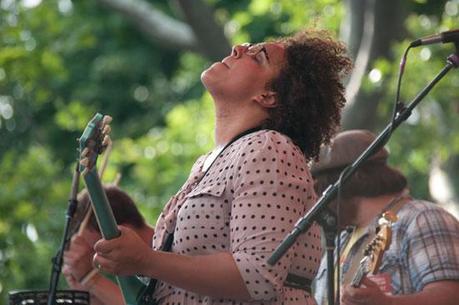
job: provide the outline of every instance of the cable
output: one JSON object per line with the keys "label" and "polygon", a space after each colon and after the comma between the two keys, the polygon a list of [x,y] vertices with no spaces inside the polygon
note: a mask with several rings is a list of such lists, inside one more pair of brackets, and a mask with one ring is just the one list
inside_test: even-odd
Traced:
{"label": "cable", "polygon": [[399,112],[400,108],[404,108],[404,105],[400,100],[401,84],[403,76],[405,70],[405,66],[407,61],[407,56],[409,51],[412,47],[411,45],[406,48],[399,65],[399,73],[397,83],[396,96],[393,107],[391,123],[391,127],[389,135],[392,134],[395,120],[398,112]]}

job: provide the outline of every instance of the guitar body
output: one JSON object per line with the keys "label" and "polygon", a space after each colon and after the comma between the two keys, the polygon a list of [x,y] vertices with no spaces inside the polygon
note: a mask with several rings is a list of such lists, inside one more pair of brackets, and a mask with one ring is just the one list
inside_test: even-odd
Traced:
{"label": "guitar body", "polygon": [[[87,189],[91,199],[93,209],[102,235],[104,239],[109,240],[120,236],[120,231],[118,230],[116,221],[101,182],[95,166],[97,160],[97,156],[103,151],[103,141],[104,134],[101,127],[103,120],[103,115],[98,113],[88,124],[80,139],[80,152],[83,158],[88,158],[84,162],[80,157],[80,166]],[[127,305],[143,305],[142,298],[147,287],[135,276],[117,276],[116,278],[122,293],[124,300]]]}

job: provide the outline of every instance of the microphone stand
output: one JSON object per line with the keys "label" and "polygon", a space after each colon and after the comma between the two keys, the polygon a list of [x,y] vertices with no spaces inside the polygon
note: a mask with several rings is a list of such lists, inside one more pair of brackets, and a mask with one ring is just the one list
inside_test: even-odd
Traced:
{"label": "microphone stand", "polygon": [[47,305],[56,305],[56,292],[61,271],[63,262],[63,255],[66,245],[68,241],[68,237],[70,226],[71,221],[73,217],[77,207],[77,195],[79,184],[80,173],[79,166],[78,162],[77,162],[73,176],[71,190],[68,202],[68,207],[66,215],[66,220],[64,232],[60,248],[57,253],[52,259],[52,271],[50,280],[48,296]]}
{"label": "microphone stand", "polygon": [[322,228],[324,234],[325,240],[326,257],[327,265],[327,281],[328,285],[327,294],[328,305],[333,305],[334,295],[335,291],[334,268],[334,254],[336,246],[337,226],[337,218],[334,214],[327,210],[325,210],[320,216],[318,223]]}
{"label": "microphone stand", "polygon": [[[459,51],[448,56],[446,64],[443,68],[427,86],[423,88],[407,107],[402,106],[393,121],[388,124],[385,128],[367,148],[352,164],[345,168],[341,174],[342,178],[337,181],[326,189],[313,207],[309,210],[307,214],[300,218],[295,225],[293,230],[288,234],[275,250],[267,261],[269,265],[274,265],[288,250],[295,242],[299,235],[307,231],[315,221],[322,225],[327,218],[327,207],[332,200],[337,196],[338,191],[359,167],[368,158],[383,147],[388,141],[393,131],[404,121],[410,116],[412,111],[419,103],[444,76],[453,68],[459,67]],[[334,291],[328,292],[329,301],[328,305],[334,305]],[[333,277],[333,273],[328,272],[329,282],[332,287]],[[333,261],[327,264],[327,266],[333,266]],[[333,260],[333,255],[330,256]]]}

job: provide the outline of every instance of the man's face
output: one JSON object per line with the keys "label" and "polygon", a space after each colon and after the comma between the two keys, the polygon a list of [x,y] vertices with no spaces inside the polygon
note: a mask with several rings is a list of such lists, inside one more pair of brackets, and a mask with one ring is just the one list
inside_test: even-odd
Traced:
{"label": "man's face", "polygon": [[354,201],[350,199],[342,199],[338,201],[337,199],[336,199],[329,203],[329,210],[336,216],[337,216],[338,210],[338,203],[339,205],[339,220],[338,220],[341,227],[342,228],[355,224],[353,222],[357,213],[357,206],[355,206]]}
{"label": "man's face", "polygon": [[[347,226],[352,225],[356,215],[358,206],[356,204],[356,198],[334,198],[328,205],[327,209],[337,217],[338,211],[338,203],[339,205],[339,220],[340,225],[343,228]],[[328,186],[329,181],[333,180],[329,176],[319,175],[320,176],[315,175],[314,178],[315,185],[314,187],[317,194],[322,194]]]}
{"label": "man's face", "polygon": [[229,97],[233,99],[246,100],[265,91],[267,84],[277,76],[284,62],[284,58],[285,54],[284,45],[280,43],[262,43],[258,44],[244,44],[234,46],[230,55],[226,57],[220,62],[216,62],[209,68],[202,73],[201,78],[204,85],[214,97],[217,96]]}

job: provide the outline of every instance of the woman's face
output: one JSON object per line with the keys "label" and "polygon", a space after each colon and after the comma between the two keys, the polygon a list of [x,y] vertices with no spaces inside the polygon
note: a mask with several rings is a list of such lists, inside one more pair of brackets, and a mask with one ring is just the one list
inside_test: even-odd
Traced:
{"label": "woman's face", "polygon": [[201,74],[201,79],[204,85],[212,95],[217,98],[221,97],[229,99],[244,101],[256,95],[261,94],[266,91],[267,84],[278,75],[284,61],[284,45],[280,43],[260,43],[258,44],[244,44],[234,46],[230,55],[226,57],[220,62],[215,63]]}

